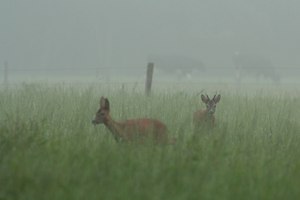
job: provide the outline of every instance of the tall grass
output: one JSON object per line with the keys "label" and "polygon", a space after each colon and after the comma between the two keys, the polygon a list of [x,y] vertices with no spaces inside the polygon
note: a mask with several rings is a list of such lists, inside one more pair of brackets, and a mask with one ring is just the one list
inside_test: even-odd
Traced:
{"label": "tall grass", "polygon": [[[224,92],[216,111],[217,125],[214,129],[203,129],[194,134],[191,119],[192,113],[203,106],[196,95],[177,91],[161,92],[155,93],[149,98],[138,92],[113,89],[109,90],[92,86],[84,89],[63,85],[26,84],[12,89],[1,89],[0,97],[0,199],[152,199],[300,199],[300,128],[299,124],[300,110],[299,96],[290,97],[283,94],[267,94],[259,92],[251,95],[240,95]],[[103,125],[92,126],[91,121],[99,105],[99,99],[101,95],[107,96],[111,103],[111,114],[116,120],[141,117],[153,117],[165,122],[171,135],[178,138],[178,143],[173,146],[162,146],[117,144]]]}

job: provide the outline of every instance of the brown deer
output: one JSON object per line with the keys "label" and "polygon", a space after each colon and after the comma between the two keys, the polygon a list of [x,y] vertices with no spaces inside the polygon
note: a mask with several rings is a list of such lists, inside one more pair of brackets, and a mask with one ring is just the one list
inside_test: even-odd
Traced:
{"label": "brown deer", "polygon": [[169,140],[167,133],[167,126],[158,120],[145,118],[141,119],[135,119],[127,120],[120,122],[115,121],[111,118],[110,113],[110,104],[107,98],[101,97],[100,102],[100,107],[96,114],[95,119],[91,121],[95,125],[100,124],[104,124],[111,132],[117,142],[132,142],[136,141],[144,143],[145,139],[149,139],[155,143],[166,144],[175,144],[175,138]]}
{"label": "brown deer", "polygon": [[216,104],[220,101],[221,95],[214,95],[214,96],[211,100],[207,94],[206,96],[202,94],[201,96],[202,102],[204,102],[206,105],[206,109],[202,110],[199,110],[195,112],[194,111],[193,120],[195,130],[202,126],[207,126],[214,127],[215,122],[215,118],[214,114],[216,110]]}

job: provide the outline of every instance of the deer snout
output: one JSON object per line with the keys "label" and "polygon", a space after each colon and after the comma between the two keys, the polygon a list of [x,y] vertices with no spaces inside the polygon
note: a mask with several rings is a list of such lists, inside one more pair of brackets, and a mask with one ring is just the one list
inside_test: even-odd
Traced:
{"label": "deer snout", "polygon": [[207,112],[210,114],[214,114],[215,113],[215,109],[211,109]]}
{"label": "deer snout", "polygon": [[92,124],[97,125],[98,124],[102,124],[104,122],[103,119],[96,116],[92,121]]}
{"label": "deer snout", "polygon": [[96,125],[100,123],[96,121],[98,120],[93,119],[92,122],[93,125]]}

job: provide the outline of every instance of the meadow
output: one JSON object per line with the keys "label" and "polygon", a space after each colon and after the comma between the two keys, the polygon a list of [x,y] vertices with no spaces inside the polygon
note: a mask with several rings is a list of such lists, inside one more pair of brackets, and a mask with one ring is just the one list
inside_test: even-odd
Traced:
{"label": "meadow", "polygon": [[[0,199],[73,199],[128,199],[175,200],[190,199],[296,199],[300,199],[300,98],[299,93],[252,91],[250,95],[246,92],[232,92],[225,90],[221,91],[222,98],[216,109],[216,125],[215,129],[203,128],[194,134],[191,121],[193,112],[205,106],[196,93],[173,88],[173,89],[155,91],[150,97],[146,97],[142,91],[118,87],[110,88],[93,85],[79,88],[73,85],[33,83],[0,89]],[[177,138],[177,145],[123,144],[116,143],[109,131],[103,125],[93,126],[91,122],[99,106],[99,100],[102,95],[109,98],[111,105],[111,115],[116,120],[144,117],[158,118],[168,126],[169,134]]]}

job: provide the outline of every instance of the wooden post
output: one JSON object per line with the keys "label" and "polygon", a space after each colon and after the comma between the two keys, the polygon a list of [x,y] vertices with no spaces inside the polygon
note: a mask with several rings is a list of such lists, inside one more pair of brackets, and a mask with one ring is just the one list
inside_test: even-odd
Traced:
{"label": "wooden post", "polygon": [[7,85],[8,83],[8,64],[6,60],[4,63],[4,84]]}
{"label": "wooden post", "polygon": [[154,63],[150,62],[149,64],[148,62],[147,69],[146,79],[145,88],[145,93],[148,97],[149,96],[151,92],[152,80],[154,67]]}

